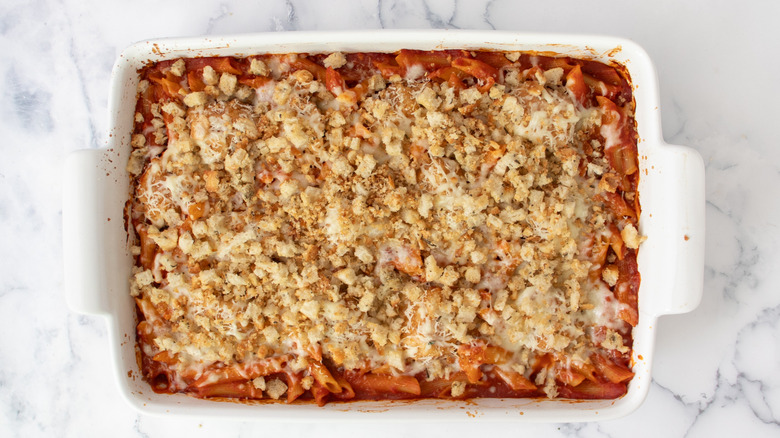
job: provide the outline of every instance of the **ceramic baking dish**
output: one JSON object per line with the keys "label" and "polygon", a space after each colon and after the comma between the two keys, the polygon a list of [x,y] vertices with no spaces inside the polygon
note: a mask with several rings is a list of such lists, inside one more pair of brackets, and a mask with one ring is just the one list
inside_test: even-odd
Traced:
{"label": "ceramic baking dish", "polygon": [[[701,299],[704,253],[704,165],[698,153],[689,148],[664,144],[661,132],[658,85],[654,67],[644,50],[629,40],[606,37],[448,30],[444,31],[377,31],[322,33],[309,32],[170,39],[147,41],[131,46],[120,55],[112,73],[109,100],[109,130],[105,148],[72,152],[66,160],[63,214],[65,288],[69,305],[75,312],[104,316],[108,325],[112,366],[122,394],[131,405],[146,413],[191,415],[244,419],[273,419],[342,420],[346,419],[431,420],[477,419],[570,422],[608,419],[628,414],[640,405],[649,391],[656,325],[658,316],[692,311]],[[634,330],[633,369],[636,374],[626,395],[616,400],[582,401],[527,399],[481,399],[465,401],[440,400],[331,403],[321,408],[312,403],[290,405],[279,403],[229,403],[197,399],[184,395],[155,394],[141,378],[135,352],[135,307],[129,293],[128,279],[132,263],[124,219],[129,180],[125,167],[128,158],[138,79],[137,70],[148,62],[184,57],[249,55],[258,53],[331,52],[392,52],[403,48],[428,50],[453,48],[548,52],[623,64],[628,70],[634,87],[641,173],[639,188],[642,209],[640,232],[648,237],[640,248],[638,263],[642,280],[639,292],[639,322]]]}

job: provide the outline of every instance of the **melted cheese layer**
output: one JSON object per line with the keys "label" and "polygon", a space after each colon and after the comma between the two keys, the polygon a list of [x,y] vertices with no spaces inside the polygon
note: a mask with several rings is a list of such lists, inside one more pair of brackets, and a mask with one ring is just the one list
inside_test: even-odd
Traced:
{"label": "melted cheese layer", "polygon": [[378,88],[354,107],[309,75],[288,74],[290,67],[281,62],[270,65],[272,79],[243,98],[222,92],[165,119],[170,142],[161,156],[148,151],[132,203],[133,220],[157,246],[151,282],[142,265],[135,268],[132,287],[152,332],[153,344],[144,346],[147,357],[168,351],[181,388],[215,365],[249,364],[285,354],[295,358],[285,365],[298,372],[306,367],[301,360],[322,355],[333,366],[344,370],[385,367],[390,373],[445,378],[462,371],[457,356],[458,346],[482,342],[505,349],[509,357],[502,367],[518,370],[529,378],[536,359],[548,354],[586,364],[600,346],[591,333],[601,327],[625,333],[627,326],[618,316],[622,306],[603,280],[588,278],[595,259],[588,255],[605,224],[614,220],[597,200],[599,175],[580,169],[609,168],[596,139],[605,137],[607,149],[615,142],[612,128],[601,126],[601,109],[581,107],[555,75],[499,84],[484,94],[476,86],[456,93],[447,83],[434,84],[413,68],[402,80]]}

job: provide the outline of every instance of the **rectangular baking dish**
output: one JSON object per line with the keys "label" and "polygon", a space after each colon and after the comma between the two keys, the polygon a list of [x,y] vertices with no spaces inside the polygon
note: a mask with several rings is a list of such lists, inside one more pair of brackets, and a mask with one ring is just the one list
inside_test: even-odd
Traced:
{"label": "rectangular baking dish", "polygon": [[[658,316],[692,311],[701,299],[704,255],[704,167],[700,154],[689,148],[665,144],[661,135],[658,85],[654,68],[645,50],[629,40],[597,36],[444,30],[418,31],[302,32],[152,40],[135,44],[121,53],[112,71],[109,99],[109,130],[104,149],[74,151],[66,159],[64,176],[63,223],[66,297],[72,311],[105,317],[108,327],[112,366],[122,394],[136,409],[149,414],[181,414],[224,418],[276,420],[477,420],[547,421],[564,422],[604,420],[625,415],[637,408],[646,396],[650,385],[656,323]],[[526,399],[503,399],[395,401],[332,403],[320,408],[312,403],[290,405],[279,403],[231,403],[197,399],[184,395],[157,394],[141,379],[135,352],[135,313],[128,280],[132,263],[124,219],[129,180],[125,166],[131,150],[130,143],[138,79],[137,70],[150,61],[207,56],[240,56],[262,53],[393,52],[403,48],[427,50],[464,48],[509,51],[533,51],[620,63],[626,67],[633,83],[639,144],[641,217],[640,232],[648,238],[640,248],[638,261],[641,280],[639,295],[639,324],[634,328],[633,370],[636,374],[626,395],[616,400],[581,401]]]}

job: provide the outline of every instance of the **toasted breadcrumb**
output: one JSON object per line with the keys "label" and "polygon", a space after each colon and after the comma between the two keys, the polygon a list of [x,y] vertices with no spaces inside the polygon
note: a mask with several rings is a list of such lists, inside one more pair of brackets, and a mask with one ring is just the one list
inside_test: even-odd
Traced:
{"label": "toasted breadcrumb", "polygon": [[265,76],[269,75],[269,70],[267,66],[263,61],[259,59],[253,58],[250,63],[249,73],[254,75]]}
{"label": "toasted breadcrumb", "polygon": [[633,225],[629,223],[621,231],[621,236],[627,247],[633,249],[637,249],[641,243],[641,242],[645,240],[645,237],[640,237],[638,231]]}
{"label": "toasted breadcrumb", "polygon": [[266,384],[267,389],[266,390],[268,396],[274,399],[278,399],[287,392],[288,387],[286,383],[285,383],[279,379],[274,379]]}
{"label": "toasted breadcrumb", "polygon": [[343,67],[347,62],[346,58],[343,53],[339,52],[332,53],[324,59],[323,63],[325,67],[329,67],[335,69]]}

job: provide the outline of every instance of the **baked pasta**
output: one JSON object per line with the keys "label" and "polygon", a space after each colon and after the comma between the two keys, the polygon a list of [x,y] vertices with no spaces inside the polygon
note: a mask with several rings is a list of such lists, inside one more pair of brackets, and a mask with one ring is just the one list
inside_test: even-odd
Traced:
{"label": "baked pasta", "polygon": [[516,52],[403,50],[396,53],[269,54],[239,58],[191,58],[152,63],[141,70],[129,170],[132,179],[127,214],[135,263],[129,289],[137,304],[137,352],[143,374],[156,392],[250,399],[312,400],[321,405],[333,400],[504,397],[615,398],[626,393],[631,371],[632,327],[637,324],[639,216],[637,145],[631,85],[622,68],[593,61]]}

